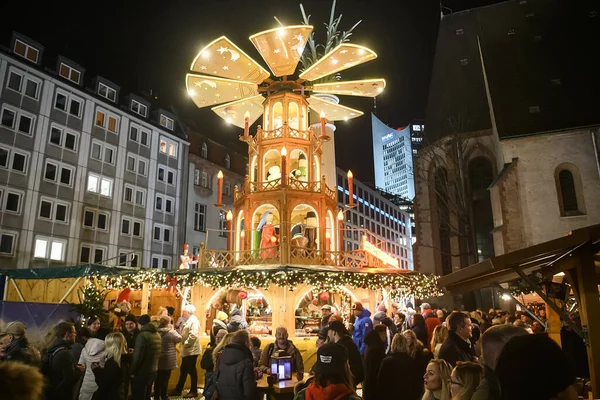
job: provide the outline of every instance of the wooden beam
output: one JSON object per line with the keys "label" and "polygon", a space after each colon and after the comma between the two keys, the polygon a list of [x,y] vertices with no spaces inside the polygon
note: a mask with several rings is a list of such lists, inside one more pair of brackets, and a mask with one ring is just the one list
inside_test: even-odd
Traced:
{"label": "wooden beam", "polygon": [[22,302],[25,302],[25,300],[20,289],[16,283],[14,279],[10,279],[10,281],[15,289],[19,297]]}
{"label": "wooden beam", "polygon": [[595,399],[600,396],[600,317],[600,302],[598,290],[598,282],[593,257],[593,250],[591,244],[582,248],[580,258],[581,262],[577,270],[577,278],[579,293],[579,308],[583,329],[587,332],[586,339],[586,344],[592,389],[593,394]]}
{"label": "wooden beam", "polygon": [[60,298],[59,304],[62,304],[70,293],[71,293],[76,286],[82,278],[83,277],[78,277],[71,286],[65,293],[61,299]]}
{"label": "wooden beam", "polygon": [[141,306],[141,315],[148,314],[148,307],[149,299],[148,301],[150,287],[149,289],[149,283],[143,283],[142,289]]}

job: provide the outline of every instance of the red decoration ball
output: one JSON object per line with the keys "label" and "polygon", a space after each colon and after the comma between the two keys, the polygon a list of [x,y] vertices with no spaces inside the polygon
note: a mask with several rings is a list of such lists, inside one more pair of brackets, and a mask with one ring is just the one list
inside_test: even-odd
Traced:
{"label": "red decoration ball", "polygon": [[321,292],[319,296],[320,300],[325,301],[329,300],[330,295],[329,294],[328,292]]}
{"label": "red decoration ball", "polygon": [[248,293],[244,291],[240,291],[242,292],[239,292],[238,297],[243,300],[247,298],[248,297]]}

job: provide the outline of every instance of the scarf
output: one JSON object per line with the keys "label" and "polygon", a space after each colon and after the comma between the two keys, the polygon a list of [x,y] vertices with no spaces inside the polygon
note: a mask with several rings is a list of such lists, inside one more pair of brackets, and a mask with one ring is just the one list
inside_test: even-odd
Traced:
{"label": "scarf", "polygon": [[312,383],[307,387],[305,394],[305,400],[340,400],[351,394],[352,392],[348,387],[343,384],[332,384],[325,387],[318,386]]}

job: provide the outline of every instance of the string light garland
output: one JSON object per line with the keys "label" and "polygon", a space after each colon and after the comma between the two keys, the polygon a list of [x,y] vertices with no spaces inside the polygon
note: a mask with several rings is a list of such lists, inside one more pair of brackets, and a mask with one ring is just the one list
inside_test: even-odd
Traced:
{"label": "string light garland", "polygon": [[186,287],[198,285],[210,287],[214,289],[237,287],[253,287],[266,289],[272,284],[294,290],[301,284],[311,285],[322,291],[340,291],[342,286],[375,290],[385,288],[401,292],[407,296],[414,296],[418,298],[428,298],[443,295],[437,284],[438,277],[434,275],[416,274],[383,274],[352,272],[329,272],[284,268],[279,270],[259,271],[216,271],[188,270],[182,273],[177,272],[173,273],[154,270],[146,270],[130,275],[108,276],[96,276],[106,289],[118,290],[127,287],[133,290],[140,290],[144,283],[148,283],[151,289],[168,289],[176,277],[176,286],[181,289]]}

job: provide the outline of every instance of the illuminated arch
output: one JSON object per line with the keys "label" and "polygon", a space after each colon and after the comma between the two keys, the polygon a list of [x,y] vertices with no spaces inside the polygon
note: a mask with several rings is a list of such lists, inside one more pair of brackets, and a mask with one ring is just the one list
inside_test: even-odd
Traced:
{"label": "illuminated arch", "polygon": [[[313,291],[314,287],[315,286],[306,285],[306,288],[299,291],[298,292],[299,297],[297,297],[296,305],[295,306],[294,310],[297,310],[299,308],[300,304],[309,292]],[[350,296],[353,302],[355,302],[359,301],[357,296],[348,288],[345,286],[340,286],[340,289],[345,293]],[[339,310],[342,310],[338,307],[335,307]]]}
{"label": "illuminated arch", "polygon": [[265,300],[270,307],[271,303],[268,299],[267,301],[267,296],[260,290],[258,288],[252,287],[230,287],[226,288],[222,288],[218,289],[217,290],[210,298],[205,307],[206,311],[210,310],[214,301],[220,296],[223,291],[236,290],[252,290],[256,292],[265,299]]}

